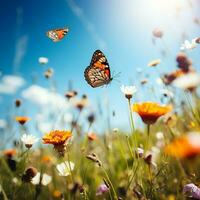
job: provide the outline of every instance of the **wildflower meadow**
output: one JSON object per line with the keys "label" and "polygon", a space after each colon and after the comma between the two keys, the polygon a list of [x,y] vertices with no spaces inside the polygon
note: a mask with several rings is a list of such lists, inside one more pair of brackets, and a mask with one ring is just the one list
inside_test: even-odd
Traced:
{"label": "wildflower meadow", "polygon": [[95,1],[87,0],[83,2],[74,0],[42,1],[27,1],[23,0],[12,2],[3,1],[0,9],[2,33],[1,32],[2,49],[0,59],[0,101],[1,105],[0,120],[0,200],[108,200],[177,200],[200,199],[200,95],[199,91],[200,81],[200,0],[155,0]]}

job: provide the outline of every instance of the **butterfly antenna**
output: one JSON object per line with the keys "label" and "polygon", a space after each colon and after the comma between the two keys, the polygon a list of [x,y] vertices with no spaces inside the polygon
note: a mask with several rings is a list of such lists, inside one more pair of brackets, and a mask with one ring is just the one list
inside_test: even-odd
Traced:
{"label": "butterfly antenna", "polygon": [[113,71],[113,80],[119,83],[121,83],[121,81],[117,78],[120,77],[121,72],[115,73],[115,71]]}
{"label": "butterfly antenna", "polygon": [[120,77],[121,72],[115,73],[115,71],[113,71],[113,79],[115,79],[119,77]]}

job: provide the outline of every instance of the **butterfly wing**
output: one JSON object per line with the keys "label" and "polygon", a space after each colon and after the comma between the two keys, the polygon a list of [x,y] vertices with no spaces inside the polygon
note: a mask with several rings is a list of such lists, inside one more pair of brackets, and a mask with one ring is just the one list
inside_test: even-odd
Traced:
{"label": "butterfly wing", "polygon": [[84,73],[85,78],[88,83],[89,84],[93,87],[98,87],[107,84],[112,80],[111,76],[110,69],[108,62],[105,56],[100,50],[96,50],[93,55],[92,58],[90,65],[90,66],[87,67]]}
{"label": "butterfly wing", "polygon": [[57,29],[51,30],[47,32],[47,36],[51,39],[53,40],[51,41],[57,42],[63,39],[65,35],[69,32],[69,29],[67,28],[63,28],[61,29]]}
{"label": "butterfly wing", "polygon": [[93,87],[97,87],[102,86],[109,83],[110,81],[109,77],[106,75],[104,71],[98,68],[93,68],[90,66],[88,66],[85,71],[84,73],[86,81],[89,82],[87,83]]}

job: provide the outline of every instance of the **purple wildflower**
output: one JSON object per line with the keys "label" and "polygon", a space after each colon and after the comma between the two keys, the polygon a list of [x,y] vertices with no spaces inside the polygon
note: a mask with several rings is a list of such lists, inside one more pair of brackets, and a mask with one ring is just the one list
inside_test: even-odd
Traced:
{"label": "purple wildflower", "polygon": [[185,185],[183,189],[184,194],[185,193],[189,193],[192,198],[199,199],[200,200],[200,188],[198,188],[195,184],[191,183],[186,185]]}
{"label": "purple wildflower", "polygon": [[99,196],[104,194],[108,192],[109,190],[109,188],[105,185],[107,184],[101,184],[98,188],[96,194],[96,196]]}

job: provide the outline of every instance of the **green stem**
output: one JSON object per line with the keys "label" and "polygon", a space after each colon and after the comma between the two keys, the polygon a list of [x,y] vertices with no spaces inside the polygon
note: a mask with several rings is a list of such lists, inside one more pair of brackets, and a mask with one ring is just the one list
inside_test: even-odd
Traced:
{"label": "green stem", "polygon": [[114,194],[114,199],[117,200],[118,200],[117,194],[111,181],[104,167],[102,166],[103,171],[108,181],[109,182]]}
{"label": "green stem", "polygon": [[135,153],[134,151],[134,155],[131,149],[130,142],[129,141],[129,137],[130,136],[126,135],[126,139],[128,147],[128,148],[133,159],[134,161],[135,155],[134,157]]}
{"label": "green stem", "polygon": [[193,116],[198,124],[200,124],[200,121],[195,111],[189,98],[187,95],[186,91],[185,94],[184,92],[186,100],[188,103],[190,108],[193,115]]}
{"label": "green stem", "polygon": [[138,162],[134,171],[133,170],[132,178],[130,175],[130,180],[128,182],[127,191],[128,191],[134,177],[135,177],[137,170],[139,166],[139,162]]}
{"label": "green stem", "polygon": [[124,157],[125,154],[122,143],[120,137],[119,133],[115,134],[117,135],[117,139],[118,139],[120,145],[119,146],[122,158],[125,160],[126,164],[127,172],[129,168],[128,166],[128,162],[125,156]]}
{"label": "green stem", "polygon": [[130,99],[128,99],[128,103],[129,109],[130,117],[131,131],[133,135],[133,139],[134,151],[137,146],[137,140],[135,132],[134,123],[132,112],[131,108],[131,104]]}
{"label": "green stem", "polygon": [[[80,110],[76,120],[75,121],[75,126],[77,124],[81,114],[82,110]],[[74,126],[72,124],[70,132],[73,132],[74,128]]]}
{"label": "green stem", "polygon": [[148,139],[147,137],[147,143],[145,148],[146,152],[149,148],[149,144],[150,136],[150,124],[148,124],[147,127],[147,135]]}
{"label": "green stem", "polygon": [[130,116],[131,130],[133,134],[134,132],[134,126],[133,117],[131,109],[131,104],[130,99],[128,99],[128,103],[130,115]]}
{"label": "green stem", "polygon": [[0,187],[1,191],[1,192],[3,195],[4,200],[8,200],[8,198],[3,188],[0,186],[1,188]]}
{"label": "green stem", "polygon": [[[70,172],[73,184],[74,183],[75,183],[72,171],[70,162],[69,153],[67,151],[67,161],[69,165]],[[64,161],[64,163],[65,163],[65,162]],[[67,167],[67,166],[66,165],[66,167]]]}
{"label": "green stem", "polygon": [[82,177],[83,181],[83,184],[82,185],[86,184],[85,183],[86,174],[89,166],[89,164],[87,164],[83,174],[83,179]]}

